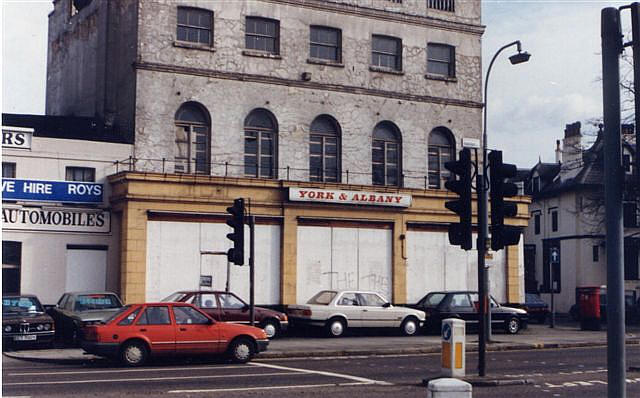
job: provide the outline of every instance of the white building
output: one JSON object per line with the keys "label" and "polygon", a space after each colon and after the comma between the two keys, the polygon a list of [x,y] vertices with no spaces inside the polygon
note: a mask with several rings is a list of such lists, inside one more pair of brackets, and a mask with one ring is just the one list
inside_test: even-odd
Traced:
{"label": "white building", "polygon": [[2,217],[3,293],[30,293],[38,295],[43,303],[54,303],[64,291],[93,290],[119,290],[119,225],[112,215],[109,200],[111,189],[105,178],[117,171],[114,159],[127,159],[132,153],[132,145],[124,143],[121,137],[101,132],[94,119],[82,118],[3,114],[2,119]]}
{"label": "white building", "polygon": [[[555,296],[556,311],[568,312],[571,306],[576,303],[575,288],[581,286],[595,286],[606,285],[607,268],[605,239],[604,174],[603,148],[604,138],[600,131],[595,142],[587,149],[582,148],[582,136],[580,122],[566,125],[564,140],[557,142],[556,163],[538,163],[532,170],[526,182],[526,192],[533,197],[530,208],[531,220],[524,233],[525,249],[525,288],[528,293],[541,292],[549,302],[549,290],[555,280],[556,286],[561,292]],[[633,197],[631,190],[627,189],[624,198],[624,272],[626,289],[634,289],[640,295],[639,259],[640,235],[640,216],[637,199]],[[623,156],[625,160],[625,187],[631,188],[633,169],[632,162],[635,157],[633,126],[623,125]],[[556,272],[551,271],[551,263],[555,263]]]}

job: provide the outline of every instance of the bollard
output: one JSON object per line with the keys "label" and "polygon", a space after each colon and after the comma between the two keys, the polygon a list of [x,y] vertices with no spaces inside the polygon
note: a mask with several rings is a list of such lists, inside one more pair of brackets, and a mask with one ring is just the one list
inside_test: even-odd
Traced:
{"label": "bollard", "polygon": [[453,318],[449,318],[442,321],[441,375],[444,377],[456,377],[461,378],[465,377],[465,369],[466,365],[465,354],[465,321]]}
{"label": "bollard", "polygon": [[472,398],[472,388],[471,384],[454,378],[441,378],[429,381],[427,389],[427,398]]}

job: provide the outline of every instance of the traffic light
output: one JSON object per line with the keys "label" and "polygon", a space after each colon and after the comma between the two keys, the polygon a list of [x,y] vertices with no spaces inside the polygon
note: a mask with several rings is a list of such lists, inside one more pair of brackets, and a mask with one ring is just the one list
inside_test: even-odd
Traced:
{"label": "traffic light", "polygon": [[502,163],[502,151],[493,151],[488,155],[490,174],[490,187],[491,225],[490,229],[491,233],[491,249],[495,251],[503,249],[506,246],[519,244],[520,236],[520,229],[517,227],[504,225],[504,221],[505,217],[514,217],[517,213],[517,204],[510,202],[505,202],[503,198],[515,196],[518,192],[517,186],[513,183],[505,182],[506,179],[515,177],[517,174],[517,169],[515,165]]}
{"label": "traffic light", "polygon": [[226,222],[226,224],[233,228],[233,232],[226,235],[233,243],[233,247],[228,250],[227,255],[228,261],[238,265],[244,265],[244,199],[239,198],[234,200],[233,206],[226,209],[232,216]]}
{"label": "traffic light", "polygon": [[460,222],[450,224],[448,229],[449,241],[452,245],[458,245],[465,250],[470,250],[472,247],[472,231],[471,220],[472,216],[471,197],[471,154],[470,149],[466,148],[459,152],[459,160],[446,162],[444,167],[453,173],[453,178],[449,180],[445,183],[445,187],[449,190],[459,195],[459,199],[446,202],[445,207],[459,215]]}

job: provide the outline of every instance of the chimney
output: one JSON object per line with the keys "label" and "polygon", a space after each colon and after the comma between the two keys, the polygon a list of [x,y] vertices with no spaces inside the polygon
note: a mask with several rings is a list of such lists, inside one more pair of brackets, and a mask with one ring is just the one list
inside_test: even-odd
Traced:
{"label": "chimney", "polygon": [[579,121],[574,123],[566,125],[565,132],[565,136],[562,143],[562,159],[565,164],[572,167],[579,166],[582,160],[582,155],[581,140],[582,136],[581,131],[581,124]]}
{"label": "chimney", "polygon": [[560,140],[556,140],[556,147],[555,152],[556,158],[555,156],[556,162],[556,163],[561,164],[562,162],[562,150],[560,144]]}

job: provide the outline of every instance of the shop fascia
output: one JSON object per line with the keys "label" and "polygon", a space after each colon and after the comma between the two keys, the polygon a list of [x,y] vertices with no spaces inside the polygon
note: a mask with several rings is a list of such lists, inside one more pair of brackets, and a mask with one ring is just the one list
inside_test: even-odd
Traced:
{"label": "shop fascia", "polygon": [[[105,233],[110,233],[110,212],[96,207],[62,207],[67,204],[100,205],[103,201],[103,185],[98,183],[80,182],[36,180],[2,179],[3,204],[2,211],[3,230],[28,230],[66,232]],[[15,204],[6,202],[15,200]]]}
{"label": "shop fascia", "polygon": [[335,190],[308,188],[289,187],[289,201],[316,202],[342,204],[360,204],[377,206],[410,207],[412,198],[410,195],[395,193],[373,192],[355,191]]}

